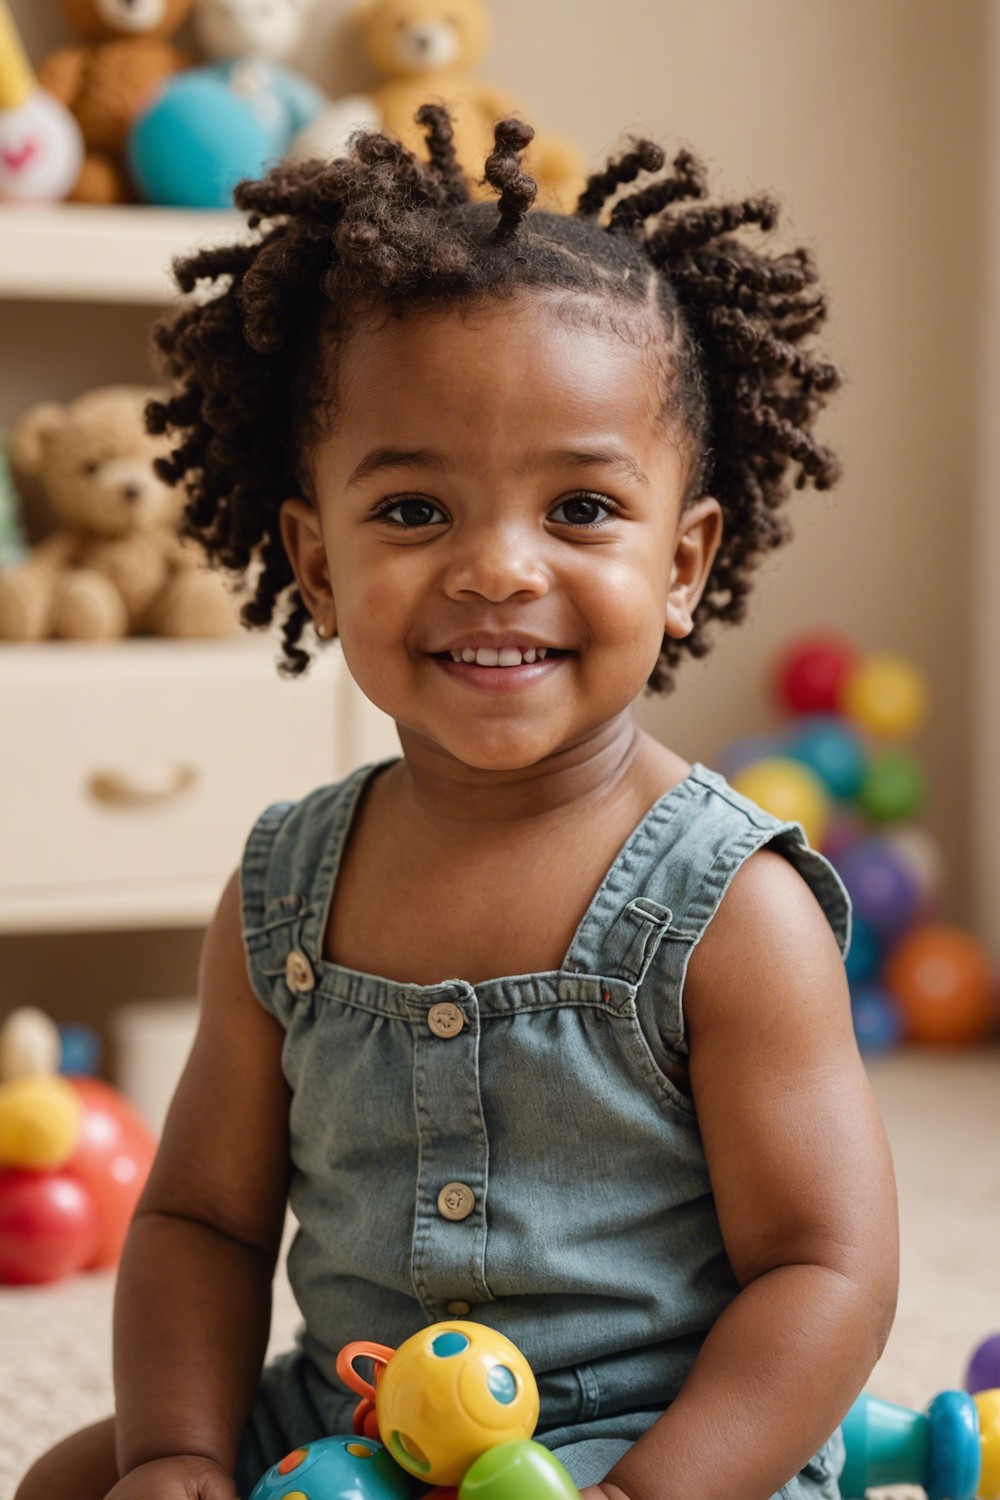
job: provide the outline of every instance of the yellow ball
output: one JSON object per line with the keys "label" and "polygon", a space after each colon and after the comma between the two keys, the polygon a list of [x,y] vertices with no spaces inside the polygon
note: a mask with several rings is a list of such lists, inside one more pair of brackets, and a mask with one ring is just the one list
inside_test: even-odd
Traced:
{"label": "yellow ball", "polygon": [[530,1439],[539,1417],[539,1393],[530,1367],[516,1346],[496,1331],[468,1321],[434,1324],[403,1342],[387,1365],[376,1385],[375,1406],[381,1440],[402,1468],[429,1485],[457,1486],[475,1459],[488,1449],[512,1439]]}
{"label": "yellow ball", "polygon": [[926,680],[921,671],[904,657],[890,653],[878,653],[867,656],[846,676],[841,691],[841,708],[856,724],[873,733],[891,739],[902,739],[914,732],[922,722],[927,712],[928,692]]}
{"label": "yellow ball", "polygon": [[811,845],[819,848],[825,835],[830,817],[830,801],[822,782],[808,767],[790,758],[771,757],[747,765],[734,776],[731,783],[734,789],[780,820],[800,822]]}
{"label": "yellow ball", "polygon": [[981,1452],[981,1473],[976,1493],[980,1500],[1000,1500],[1000,1390],[992,1389],[974,1394],[973,1399],[979,1413]]}
{"label": "yellow ball", "polygon": [[79,1094],[65,1079],[55,1076],[24,1076],[0,1085],[0,1166],[39,1169],[54,1169],[63,1165],[73,1153],[77,1142],[82,1114],[82,1102]]}

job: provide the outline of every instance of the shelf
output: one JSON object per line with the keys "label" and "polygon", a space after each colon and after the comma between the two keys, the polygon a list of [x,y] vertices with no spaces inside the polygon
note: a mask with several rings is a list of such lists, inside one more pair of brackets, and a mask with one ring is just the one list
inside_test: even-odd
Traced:
{"label": "shelf", "polygon": [[0,207],[0,299],[164,305],[178,296],[169,271],[172,258],[197,248],[239,237],[245,232],[242,219],[236,213],[178,210],[141,206],[102,207],[70,204],[5,204]]}

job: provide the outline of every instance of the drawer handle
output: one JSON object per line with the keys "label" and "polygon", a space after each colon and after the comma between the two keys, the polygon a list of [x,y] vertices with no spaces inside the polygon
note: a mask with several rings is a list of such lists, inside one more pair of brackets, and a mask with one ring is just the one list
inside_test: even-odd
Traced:
{"label": "drawer handle", "polygon": [[181,794],[196,782],[197,774],[194,767],[181,764],[131,771],[97,771],[88,780],[88,790],[94,799],[106,805],[121,806],[140,806],[165,802]]}

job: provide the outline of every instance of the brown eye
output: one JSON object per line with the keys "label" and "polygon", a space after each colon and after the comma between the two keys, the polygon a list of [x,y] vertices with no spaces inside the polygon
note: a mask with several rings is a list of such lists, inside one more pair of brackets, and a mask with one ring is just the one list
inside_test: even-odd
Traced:
{"label": "brown eye", "polygon": [[561,502],[550,514],[554,520],[577,527],[597,526],[605,523],[614,514],[612,504],[603,497],[583,494],[571,497]]}

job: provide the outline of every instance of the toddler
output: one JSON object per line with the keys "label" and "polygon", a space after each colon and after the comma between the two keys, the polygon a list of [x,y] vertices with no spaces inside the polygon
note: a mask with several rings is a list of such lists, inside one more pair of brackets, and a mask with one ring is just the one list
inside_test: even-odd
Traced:
{"label": "toddler", "polygon": [[[753,567],[787,535],[781,507],[790,486],[830,486],[838,467],[812,426],[839,373],[807,348],[827,312],[810,255],[768,251],[777,208],[766,196],[709,207],[701,164],[641,140],[589,180],[573,217],[532,210],[535,186],[520,162],[530,129],[501,121],[484,174],[500,201],[475,201],[456,163],[446,111],[425,106],[426,163],[378,132],[359,135],[346,159],[280,168],[237,191],[255,235],[180,263],[180,286],[213,285],[157,331],[176,392],[150,411],[151,426],[179,434],[165,473],[190,491],[189,526],[213,560],[253,580],[245,622],[265,627],[281,612],[286,671],[307,667],[311,638],[336,639],[360,688],[397,723],[402,755],[262,814],[213,920],[203,953],[200,1026],[121,1265],[115,1316],[116,1418],[68,1439],[34,1465],[19,1500],[232,1500],[297,1443],[350,1429],[355,1397],[335,1376],[337,1350],[357,1338],[395,1346],[427,1322],[471,1318],[513,1338],[535,1370],[542,1400],[539,1433],[590,1500],[835,1500],[843,1451],[837,1426],[876,1362],[891,1321],[896,1285],[896,1214],[889,1154],[853,1038],[843,964],[850,910],[836,875],[802,837],[640,730],[629,710],[644,687],[665,691],[683,654],[705,655],[712,623],[743,618]],[[287,1268],[305,1323],[297,1348],[261,1369],[286,1200],[299,1221]]]}

